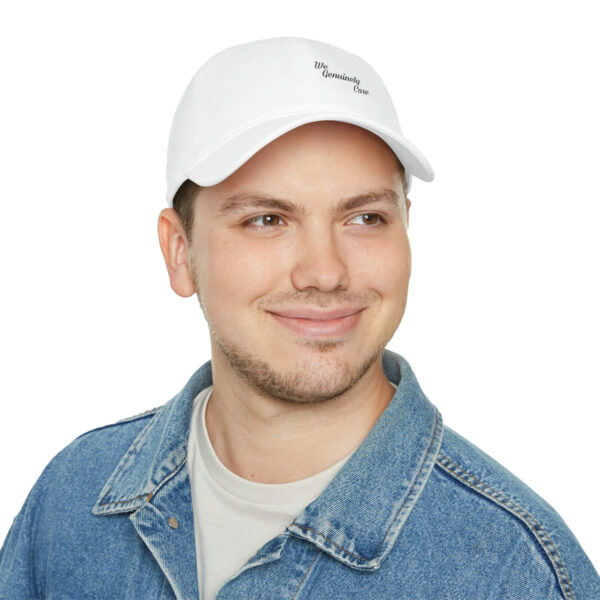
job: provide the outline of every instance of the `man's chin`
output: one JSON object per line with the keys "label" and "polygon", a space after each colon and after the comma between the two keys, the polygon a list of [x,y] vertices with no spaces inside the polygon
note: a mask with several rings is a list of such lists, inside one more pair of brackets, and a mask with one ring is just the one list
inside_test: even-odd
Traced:
{"label": "man's chin", "polygon": [[383,346],[360,360],[335,355],[335,351],[342,343],[338,341],[315,341],[310,344],[314,351],[311,357],[293,365],[285,365],[281,359],[265,360],[249,353],[238,347],[220,341],[219,346],[233,371],[262,397],[278,399],[285,402],[306,404],[323,402],[337,398],[356,385],[378,359],[383,351]]}
{"label": "man's chin", "polygon": [[274,380],[265,385],[253,385],[257,382],[251,382],[256,392],[263,397],[274,398],[284,402],[300,404],[313,404],[325,402],[338,398],[352,388],[354,384],[347,379],[333,382],[331,378],[316,379],[312,377],[307,377],[305,373],[286,374],[278,380]]}

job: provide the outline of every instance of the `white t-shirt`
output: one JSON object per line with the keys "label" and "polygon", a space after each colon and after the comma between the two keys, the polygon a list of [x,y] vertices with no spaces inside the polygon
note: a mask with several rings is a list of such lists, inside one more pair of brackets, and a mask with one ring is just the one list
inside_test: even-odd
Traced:
{"label": "white t-shirt", "polygon": [[351,455],[351,453],[331,467],[306,479],[282,484],[266,484],[249,481],[236,475],[225,467],[216,454],[209,439],[205,422],[205,409],[212,390],[212,386],[199,393],[194,402],[188,447],[188,459],[192,496],[198,579],[201,600],[213,600],[223,584],[234,576],[242,567],[264,544],[284,531],[297,515],[324,490]]}

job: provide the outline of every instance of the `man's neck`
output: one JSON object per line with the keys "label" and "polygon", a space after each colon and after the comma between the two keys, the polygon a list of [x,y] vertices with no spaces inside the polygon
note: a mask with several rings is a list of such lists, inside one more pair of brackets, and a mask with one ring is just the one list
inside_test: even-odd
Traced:
{"label": "man's neck", "polygon": [[206,410],[206,425],[210,440],[219,459],[229,470],[248,480],[265,483],[283,483],[303,479],[330,467],[356,449],[368,434],[393,397],[394,389],[385,376],[379,358],[356,385],[339,397],[315,403],[295,403],[262,396],[239,377],[232,377],[227,365],[213,359],[213,391]]}

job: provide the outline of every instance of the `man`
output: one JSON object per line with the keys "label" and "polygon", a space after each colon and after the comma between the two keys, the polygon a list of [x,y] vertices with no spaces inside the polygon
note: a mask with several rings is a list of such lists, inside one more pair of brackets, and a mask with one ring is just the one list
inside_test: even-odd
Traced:
{"label": "man", "polygon": [[167,208],[161,212],[157,229],[172,288],[181,296],[197,295],[209,326],[212,359],[193,375],[181,392],[163,407],[80,436],[48,465],[16,519],[0,554],[0,598],[240,598],[549,599],[600,598],[600,578],[566,525],[549,505],[492,459],[443,424],[439,413],[423,394],[407,361],[384,349],[403,317],[411,269],[408,190],[413,176],[430,181],[434,176],[424,156],[404,138],[385,87],[371,67],[352,54],[320,42],[296,38],[273,38],[230,48],[211,58],[193,78],[177,108],[169,144]]}

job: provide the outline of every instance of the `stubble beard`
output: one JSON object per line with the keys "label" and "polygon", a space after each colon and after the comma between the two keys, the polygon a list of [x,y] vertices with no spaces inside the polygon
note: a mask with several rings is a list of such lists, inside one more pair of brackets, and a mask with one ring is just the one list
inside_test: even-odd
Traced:
{"label": "stubble beard", "polygon": [[376,361],[380,358],[385,347],[385,343],[378,347],[360,363],[352,364],[339,358],[323,356],[331,353],[342,342],[322,342],[311,344],[314,360],[308,360],[289,371],[278,371],[268,362],[245,350],[241,346],[225,340],[212,329],[209,323],[212,338],[217,344],[233,370],[240,377],[257,393],[262,397],[277,399],[285,402],[306,404],[323,402],[340,396],[356,385]]}
{"label": "stubble beard", "polygon": [[340,396],[355,386],[381,356],[390,338],[382,341],[361,363],[351,363],[338,357],[330,356],[344,341],[328,341],[298,342],[303,353],[308,346],[312,350],[311,357],[291,370],[283,372],[275,370],[269,362],[260,358],[240,345],[224,338],[211,323],[200,293],[193,256],[189,255],[193,281],[200,306],[209,328],[211,339],[218,347],[227,360],[232,370],[252,388],[260,396],[292,403],[306,404],[323,402]]}
{"label": "stubble beard", "polygon": [[303,347],[300,351],[304,352],[309,345],[312,357],[293,369],[286,371],[276,371],[269,362],[260,358],[240,345],[224,338],[213,326],[208,317],[199,293],[198,299],[209,328],[211,339],[218,347],[227,360],[232,370],[254,390],[261,397],[302,404],[317,403],[337,398],[355,386],[381,356],[389,340],[386,340],[377,347],[361,362],[354,364],[332,355],[336,349],[344,343],[339,341],[320,341],[298,344]]}

